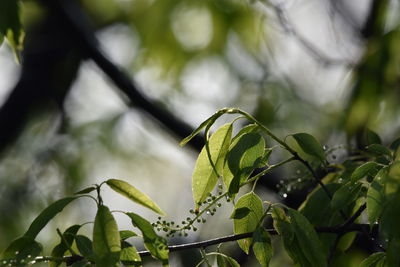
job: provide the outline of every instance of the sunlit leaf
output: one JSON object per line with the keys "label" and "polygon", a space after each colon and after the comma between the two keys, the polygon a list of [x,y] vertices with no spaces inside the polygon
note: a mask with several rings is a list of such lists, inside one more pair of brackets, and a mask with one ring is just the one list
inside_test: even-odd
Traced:
{"label": "sunlit leaf", "polygon": [[[253,191],[242,196],[237,202],[234,208],[233,215],[236,214],[236,211],[245,208],[250,211],[244,216],[239,217],[241,218],[234,219],[234,233],[239,234],[252,232],[256,229],[258,224],[262,217],[264,211],[262,201]],[[238,240],[238,244],[244,252],[248,254],[249,250],[252,240],[251,238],[245,238],[247,239]]]}
{"label": "sunlit leaf", "polygon": [[92,258],[93,256],[93,248],[92,241],[87,237],[82,235],[78,235],[76,236],[75,237],[75,242],[80,254],[86,258]]}
{"label": "sunlit leaf", "polygon": [[[226,154],[228,150],[231,139],[232,129],[232,124],[225,124],[218,129],[209,139],[209,156],[206,147],[203,147],[197,159],[192,178],[192,185],[193,197],[196,204],[197,205],[204,201],[210,192],[213,190],[217,183],[218,179],[218,175],[222,174],[223,166]],[[212,164],[210,161],[211,157]]]}
{"label": "sunlit leaf", "polygon": [[354,241],[357,235],[357,232],[349,232],[345,234],[344,234],[340,239],[337,245],[337,250],[340,251],[344,252],[348,250],[350,248]]}
{"label": "sunlit leaf", "polygon": [[395,194],[400,191],[400,161],[396,161],[389,167],[388,176],[386,179],[385,188],[385,195],[389,196],[390,195]]}
{"label": "sunlit leaf", "polygon": [[233,143],[240,137],[244,134],[249,133],[256,133],[258,131],[259,127],[258,125],[254,124],[249,124],[239,130],[239,132],[232,138],[232,142],[230,143]]}
{"label": "sunlit leaf", "polygon": [[52,219],[59,213],[70,203],[74,200],[78,198],[76,197],[68,197],[56,201],[43,210],[34,220],[31,224],[24,236],[30,237],[34,239],[35,239],[39,232],[46,226],[48,222]]}
{"label": "sunlit leaf", "polygon": [[380,170],[371,183],[367,192],[367,201],[366,199],[367,208],[368,220],[371,225],[378,221],[379,218],[383,211],[386,199],[385,192],[384,193],[385,185],[388,173],[388,167]]}
{"label": "sunlit leaf", "polygon": [[142,266],[141,258],[137,251],[137,249],[126,241],[122,241],[122,248],[121,252],[120,259],[126,267],[138,267]]}
{"label": "sunlit leaf", "polygon": [[332,198],[331,204],[335,209],[339,210],[354,203],[357,199],[361,190],[362,186],[362,184],[357,182],[355,183],[351,182],[349,182],[341,186],[341,188],[335,192]]}
{"label": "sunlit leaf", "polygon": [[[74,238],[81,226],[79,225],[74,225],[65,230],[65,231],[62,235],[63,238],[61,239],[59,244],[54,247],[51,253],[51,256],[56,257],[60,257],[64,256],[65,252],[70,248],[73,242]],[[52,261],[49,263],[50,267],[55,267],[60,266],[61,262]]]}
{"label": "sunlit leaf", "polygon": [[327,260],[326,256],[321,249],[322,245],[314,228],[310,223],[301,213],[297,211],[292,209],[288,209],[288,213],[290,217],[292,226],[293,224],[294,233],[300,245],[301,250],[307,259],[310,263],[310,266],[320,267],[327,266]]}
{"label": "sunlit leaf", "polygon": [[135,232],[128,230],[122,230],[118,232],[121,234],[120,235],[120,239],[122,240],[129,239],[127,238],[138,236]]}
{"label": "sunlit leaf", "polygon": [[204,128],[208,126],[213,124],[215,121],[217,119],[227,111],[225,109],[221,109],[200,124],[200,126],[195,129],[192,134],[185,138],[180,142],[180,146],[184,146],[185,145],[196,135]]}
{"label": "sunlit leaf", "polygon": [[137,203],[154,211],[159,214],[164,216],[165,214],[159,207],[156,203],[151,200],[148,196],[137,189],[135,187],[124,181],[115,179],[110,179],[106,181],[107,185],[115,191],[133,201],[133,202]]}
{"label": "sunlit leaf", "polygon": [[217,256],[217,266],[220,267],[229,267],[227,266],[236,267],[240,267],[240,265],[236,260],[229,256],[219,252],[212,252],[207,254],[208,256],[213,255]]}
{"label": "sunlit leaf", "polygon": [[292,135],[302,150],[306,153],[317,158],[323,162],[326,160],[325,155],[325,153],[321,145],[312,135],[305,133],[298,133]]}
{"label": "sunlit leaf", "polygon": [[253,250],[254,254],[261,266],[266,267],[268,267],[273,254],[273,250],[269,233],[262,227],[258,227],[254,233],[253,236]]}
{"label": "sunlit leaf", "polygon": [[233,195],[237,193],[240,187],[241,183],[245,181],[248,178],[255,168],[259,167],[262,161],[265,151],[265,143],[264,139],[260,134],[254,133],[244,133],[231,144],[228,152],[226,158],[226,162],[224,167],[223,176],[224,182],[229,191],[230,194]]}
{"label": "sunlit leaf", "polygon": [[163,266],[168,266],[168,257],[169,251],[168,247],[167,242],[163,237],[157,235],[153,227],[150,222],[138,215],[134,213],[128,212],[130,213],[126,213],[130,218],[134,226],[138,228],[142,233],[144,241],[145,246],[154,257],[162,261]]}
{"label": "sunlit leaf", "polygon": [[120,238],[117,224],[115,220],[108,207],[101,205],[98,209],[95,219],[93,231],[93,251],[95,256],[96,262],[96,266],[107,267],[116,266],[119,259],[120,251],[121,251]]}
{"label": "sunlit leaf", "polygon": [[356,182],[364,177],[368,175],[375,176],[380,167],[380,165],[375,162],[366,162],[354,170],[354,171],[351,176],[351,180],[352,182]]}
{"label": "sunlit leaf", "polygon": [[386,262],[386,253],[382,252],[378,252],[371,255],[369,257],[362,261],[359,267],[385,267],[386,265],[385,260]]}

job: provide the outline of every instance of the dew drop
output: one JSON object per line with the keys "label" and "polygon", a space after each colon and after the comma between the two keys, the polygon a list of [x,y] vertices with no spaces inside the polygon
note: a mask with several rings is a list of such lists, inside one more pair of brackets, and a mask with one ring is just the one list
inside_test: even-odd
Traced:
{"label": "dew drop", "polygon": [[287,195],[285,192],[282,196],[283,196],[284,199],[285,197],[286,199]]}
{"label": "dew drop", "polygon": [[298,177],[297,182],[302,182],[302,180],[303,179],[299,178]]}

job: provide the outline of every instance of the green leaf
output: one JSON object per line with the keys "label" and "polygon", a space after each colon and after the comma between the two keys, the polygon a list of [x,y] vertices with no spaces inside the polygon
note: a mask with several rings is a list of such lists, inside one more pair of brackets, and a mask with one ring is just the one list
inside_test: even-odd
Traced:
{"label": "green leaf", "polygon": [[301,213],[297,211],[292,209],[288,209],[288,214],[289,214],[296,238],[299,242],[301,251],[310,263],[310,267],[322,267],[327,266],[327,259],[321,249],[322,245],[314,228],[310,223]]}
{"label": "green leaf", "polygon": [[243,208],[239,208],[235,209],[230,217],[232,219],[241,219],[247,216],[251,211],[248,207],[241,207]]}
{"label": "green leaf", "polygon": [[364,177],[368,175],[375,176],[377,172],[381,167],[380,165],[375,162],[366,162],[354,170],[354,171],[351,176],[351,180],[352,182],[356,182]]}
{"label": "green leaf", "polygon": [[[218,179],[218,175],[222,173],[225,157],[229,147],[232,131],[232,124],[225,124],[218,129],[210,138],[208,145],[209,145],[209,156],[206,147],[203,147],[197,159],[192,178],[192,185],[193,197],[196,205],[198,205],[205,200],[209,193],[213,190],[217,183]],[[210,161],[211,158],[212,164]]]}
{"label": "green leaf", "polygon": [[317,158],[323,162],[326,160],[325,153],[321,145],[312,135],[305,133],[298,133],[292,135],[302,150],[306,153]]}
{"label": "green leaf", "polygon": [[396,237],[389,240],[386,251],[386,262],[383,262],[381,266],[384,267],[400,266],[400,259],[399,255],[400,247],[400,241],[398,237]]}
{"label": "green leaf", "polygon": [[120,238],[121,240],[125,240],[131,237],[139,236],[134,232],[129,230],[121,230],[120,232],[119,230]]}
{"label": "green leaf", "polygon": [[134,226],[138,228],[142,233],[144,241],[145,246],[154,257],[162,261],[164,266],[168,266],[168,257],[169,251],[167,241],[163,238],[157,235],[153,227],[150,222],[138,215],[134,213],[128,212],[130,213],[126,213],[130,218]]}
{"label": "green leaf", "polygon": [[359,267],[384,267],[387,265],[385,264],[386,258],[386,253],[382,252],[378,252],[371,255],[369,257],[362,261]]}
{"label": "green leaf", "polygon": [[95,219],[93,233],[93,251],[95,256],[96,262],[96,266],[102,267],[106,267],[117,266],[121,249],[120,242],[120,238],[117,224],[112,214],[107,206],[101,205],[98,209]]}
{"label": "green leaf", "polygon": [[236,139],[237,139],[243,135],[243,134],[250,133],[256,133],[258,131],[259,127],[258,125],[254,124],[250,124],[248,125],[247,125],[241,129],[240,130],[232,139],[232,143],[234,143]]}
{"label": "green leaf", "polygon": [[[82,225],[73,225],[63,232],[62,236],[63,238],[61,239],[59,244],[54,247],[51,253],[51,256],[56,257],[63,257],[66,251],[71,247],[74,240],[74,238],[81,226]],[[59,266],[62,262],[58,262],[53,261],[49,262],[49,267],[55,267]]]}
{"label": "green leaf", "polygon": [[396,194],[390,198],[387,202],[383,211],[381,219],[379,224],[380,232],[382,239],[390,239],[394,238],[396,239],[400,239],[400,226],[399,228],[400,222],[400,194]]}
{"label": "green leaf", "polygon": [[397,138],[397,139],[393,141],[390,145],[390,148],[395,151],[400,147],[400,138]]}
{"label": "green leaf", "polygon": [[222,115],[228,111],[225,109],[221,109],[208,118],[208,119],[201,123],[199,127],[194,130],[192,134],[185,138],[180,142],[180,146],[184,146],[185,145],[205,127],[210,126]]}
{"label": "green leaf", "polygon": [[285,249],[288,254],[292,260],[300,266],[310,266],[309,262],[303,253],[300,247],[299,241],[295,235],[295,230],[289,219],[282,208],[273,207],[272,212],[273,223],[274,227],[281,237]]}
{"label": "green leaf", "polygon": [[224,267],[230,265],[228,266],[235,267],[240,267],[240,265],[236,260],[229,256],[219,252],[212,252],[207,254],[207,256],[209,256],[213,255],[217,256],[217,263],[218,267]]}
{"label": "green leaf", "polygon": [[224,182],[229,191],[230,195],[233,195],[237,193],[239,189],[241,184],[248,178],[255,168],[259,167],[264,155],[265,151],[265,143],[264,139],[260,134],[256,133],[244,133],[231,144],[228,152],[226,158],[226,162],[224,167],[223,176]]}
{"label": "green leaf", "polygon": [[[318,226],[332,226],[329,223],[332,217],[339,214],[330,204],[331,200],[323,189],[321,187],[309,194],[306,200],[299,209],[302,213],[313,225]],[[326,189],[333,195],[342,185],[335,183],[325,184]]]}
{"label": "green leaf", "polygon": [[258,227],[254,233],[253,236],[253,248],[254,254],[257,259],[262,267],[268,267],[271,259],[273,255],[273,250],[269,233],[262,227]]}
{"label": "green leaf", "polygon": [[90,262],[85,259],[78,261],[72,264],[71,267],[90,267],[93,265]]}
{"label": "green leaf", "polygon": [[389,196],[390,195],[398,193],[400,190],[400,161],[396,161],[389,167],[388,176],[386,180],[385,187],[385,195]]}
{"label": "green leaf", "polygon": [[392,152],[386,147],[382,145],[378,144],[372,144],[366,147],[366,151],[367,151],[376,155],[385,155],[390,157],[392,156]]}
{"label": "green leaf", "polygon": [[388,173],[388,168],[384,168],[380,170],[371,183],[367,192],[367,199],[366,199],[368,219],[369,223],[372,224],[376,223],[380,217],[384,208],[386,200],[385,192],[384,191]]}
{"label": "green leaf", "polygon": [[342,185],[340,189],[335,192],[332,198],[331,204],[334,209],[340,210],[354,203],[357,199],[361,190],[362,186],[362,184],[358,182],[354,183],[350,181],[343,185]]}
{"label": "green leaf", "polygon": [[83,189],[79,191],[74,193],[75,195],[82,194],[86,194],[91,192],[97,189],[95,188],[97,187],[92,186],[90,187],[88,187]]}
{"label": "green leaf", "polygon": [[141,258],[137,251],[135,247],[132,246],[132,245],[125,241],[122,241],[122,249],[120,257],[120,260],[123,262],[124,266],[131,267],[138,267],[142,266],[142,263]]}
{"label": "green leaf", "polygon": [[[238,200],[236,204],[232,215],[236,214],[236,211],[241,209],[246,208],[250,210],[245,216],[234,220],[234,233],[239,234],[253,232],[257,227],[260,221],[263,216],[264,211],[262,201],[253,191],[244,195]],[[249,250],[252,240],[251,238],[245,238],[247,239],[238,240],[238,244],[243,251],[248,254]]]}
{"label": "green leaf", "polygon": [[59,213],[70,203],[74,200],[78,198],[76,197],[68,197],[56,201],[43,210],[34,220],[31,224],[24,236],[29,237],[33,239],[35,239],[39,232],[46,226],[48,222],[52,219]]}
{"label": "green leaf", "polygon": [[[2,256],[2,260],[16,260],[16,262],[21,262],[22,259],[26,263],[26,260],[32,260],[41,253],[42,249],[42,245],[34,240],[32,237],[27,236],[23,236],[13,241],[6,249],[3,253]],[[27,264],[21,264],[20,266],[24,266]]]}
{"label": "green leaf", "polygon": [[337,245],[337,250],[340,251],[344,252],[348,250],[354,242],[355,239],[357,235],[357,232],[349,232],[340,237],[340,239]]}
{"label": "green leaf", "polygon": [[369,129],[367,129],[363,132],[362,136],[362,140],[361,140],[363,145],[366,146],[373,144],[380,144],[382,143],[381,139],[378,134],[373,131]]}
{"label": "green leaf", "polygon": [[20,44],[20,38],[22,31],[20,19],[19,15],[20,11],[19,5],[19,1],[15,0],[0,0],[0,33],[3,37],[6,36],[11,46],[16,50]]}
{"label": "green leaf", "polygon": [[165,214],[158,206],[156,203],[151,200],[148,196],[137,189],[135,187],[124,181],[115,179],[110,179],[106,181],[106,183],[110,188],[129,199],[134,202],[139,204],[152,210],[159,214],[164,216]]}
{"label": "green leaf", "polygon": [[86,258],[92,258],[94,254],[93,252],[93,248],[92,241],[87,237],[82,235],[79,235],[75,236],[75,242],[78,249],[82,256],[83,256]]}

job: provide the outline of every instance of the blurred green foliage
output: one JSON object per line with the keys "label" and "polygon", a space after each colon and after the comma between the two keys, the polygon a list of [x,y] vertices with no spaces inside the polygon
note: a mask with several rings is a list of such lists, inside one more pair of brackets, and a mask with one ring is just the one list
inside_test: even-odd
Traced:
{"label": "blurred green foliage", "polygon": [[[393,8],[388,1],[382,1],[372,35],[358,46],[362,58],[355,68],[343,72],[352,79],[343,81],[344,95],[322,105],[316,101],[304,91],[304,79],[281,72],[273,58],[285,50],[278,50],[285,42],[272,30],[280,25],[273,9],[259,1],[222,0],[81,0],[81,4],[99,31],[118,26],[128,28],[130,33],[139,43],[132,58],[128,70],[134,76],[145,69],[156,70],[149,74],[162,83],[168,84],[167,89],[157,100],[163,105],[191,117],[197,108],[185,110],[184,104],[174,107],[176,102],[187,102],[188,106],[198,102],[207,107],[197,112],[213,111],[223,106],[239,106],[254,114],[256,118],[279,133],[298,132],[311,132],[326,144],[337,146],[346,145],[348,139],[369,127],[380,133],[385,141],[397,135],[400,127],[398,118],[399,112],[400,37],[398,19],[389,27],[388,16]],[[46,202],[72,192],[84,184],[98,163],[109,158],[127,165],[134,160],[146,162],[148,157],[164,162],[163,167],[169,166],[165,156],[159,155],[149,148],[154,144],[142,142],[150,140],[138,135],[133,147],[121,141],[121,132],[128,112],[124,110],[104,116],[97,120],[74,123],[74,114],[66,113],[66,127],[61,132],[56,129],[61,119],[53,114],[34,119],[17,142],[2,158],[0,172],[0,215],[0,249],[24,229],[26,214],[42,208]],[[21,49],[24,35],[21,25],[21,19],[28,27],[33,18],[41,13],[40,6],[31,1],[0,0],[0,43],[5,39],[18,55]],[[218,103],[212,96],[196,99],[182,82],[188,75],[186,71],[191,66],[197,67],[202,60],[208,63],[215,59],[229,75],[230,83],[220,83],[224,86],[233,84],[238,89],[225,88],[217,92],[224,95]],[[211,68],[209,80],[218,80],[223,74]],[[133,121],[152,130],[158,129],[148,121]],[[197,87],[209,92],[214,88],[206,83]],[[255,65],[254,72],[246,72],[251,63]],[[307,62],[303,62],[302,71],[307,72]],[[149,92],[144,83],[142,91]],[[200,114],[203,118],[211,114]],[[288,58],[288,64],[295,62]]]}

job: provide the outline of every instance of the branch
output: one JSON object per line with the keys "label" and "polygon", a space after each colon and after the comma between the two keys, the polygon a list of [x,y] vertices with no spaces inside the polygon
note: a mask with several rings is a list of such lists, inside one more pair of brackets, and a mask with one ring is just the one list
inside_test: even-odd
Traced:
{"label": "branch", "polygon": [[[191,249],[196,248],[203,248],[219,244],[243,239],[248,238],[253,236],[254,232],[248,232],[250,233],[237,234],[216,238],[203,241],[197,242],[175,245],[168,246],[169,251],[173,252]],[[354,224],[346,225],[346,229],[343,229],[343,225],[339,226],[327,227],[315,227],[316,232],[321,233],[325,233],[342,234],[350,232],[360,232],[369,231],[371,225],[367,224]],[[57,257],[46,256],[36,257],[35,260],[37,262],[46,262],[50,261],[61,262],[65,262],[68,266],[85,258],[76,254],[71,256]],[[149,251],[139,251],[138,254],[142,257],[152,256]],[[274,229],[265,229],[271,235],[278,235],[278,232]]]}
{"label": "branch", "polygon": [[279,23],[283,30],[288,34],[294,37],[295,40],[316,60],[325,66],[344,66],[348,68],[354,68],[358,63],[345,59],[333,58],[326,54],[317,47],[298,32],[294,26],[290,21],[285,11],[280,5],[274,4],[269,1],[260,1],[264,6],[269,7],[273,9],[277,17]]}
{"label": "branch", "polygon": [[[91,28],[87,18],[75,1],[69,0],[40,0],[49,8],[50,12],[54,12],[63,19],[73,35],[70,39],[75,39],[87,56],[93,60],[99,67],[130,100],[133,105],[143,110],[161,123],[164,127],[177,136],[182,139],[188,136],[192,133],[192,127],[167,110],[160,107],[160,105],[144,96],[140,91],[137,86],[127,75],[105,56],[99,48],[98,42]],[[205,142],[202,136],[196,135],[190,144],[196,150],[200,151]]]}

